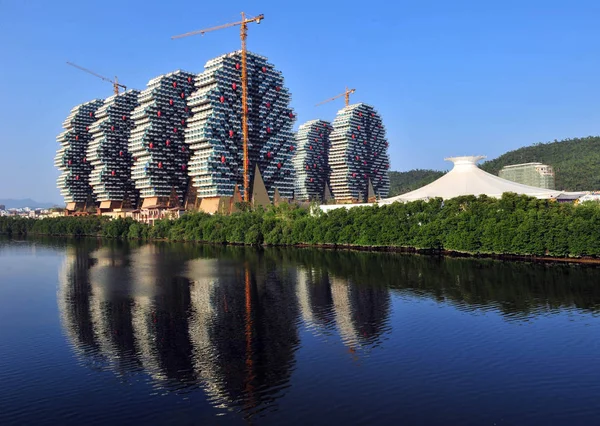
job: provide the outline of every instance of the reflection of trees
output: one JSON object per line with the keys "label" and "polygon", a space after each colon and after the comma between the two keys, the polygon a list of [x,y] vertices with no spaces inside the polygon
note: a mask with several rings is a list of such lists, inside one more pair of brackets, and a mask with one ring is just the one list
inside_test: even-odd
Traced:
{"label": "reflection of trees", "polygon": [[391,253],[356,252],[325,250],[295,250],[297,263],[315,268],[322,268],[337,277],[351,278],[358,286],[383,286],[419,297],[427,297],[454,304],[461,309],[498,309],[507,316],[528,316],[566,307],[597,311],[600,306],[600,288],[594,284],[600,280],[600,270],[595,267],[555,264],[537,264],[521,262],[506,262],[487,259],[478,259],[407,255]]}
{"label": "reflection of trees", "polygon": [[411,257],[402,262],[405,266],[399,270],[397,279],[389,284],[394,288],[411,291],[418,291],[437,300],[451,302],[461,309],[498,309],[508,317],[534,316],[546,312],[568,307],[590,310],[597,310],[600,305],[600,289],[592,284],[598,280],[598,270],[573,266],[532,264],[486,260],[475,261],[467,259]]}

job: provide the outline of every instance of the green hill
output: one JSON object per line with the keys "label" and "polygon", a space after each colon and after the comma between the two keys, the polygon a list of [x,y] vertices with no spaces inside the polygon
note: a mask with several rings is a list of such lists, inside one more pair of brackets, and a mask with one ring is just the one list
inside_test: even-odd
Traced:
{"label": "green hill", "polygon": [[569,191],[600,190],[600,136],[590,136],[583,138],[568,139],[546,143],[539,143],[508,152],[493,160],[484,162],[480,167],[485,171],[497,175],[500,169],[507,165],[531,162],[541,162],[554,167],[556,178],[556,188]]}
{"label": "green hill", "polygon": [[[554,167],[556,178],[556,189],[569,191],[600,190],[600,136],[590,136],[583,138],[576,138],[537,144],[508,152],[495,159],[482,163],[481,168],[490,173],[497,175],[501,168],[508,165],[532,162],[541,162]],[[390,197],[411,191],[432,182],[445,173],[440,171],[417,169],[405,172],[390,172]]]}
{"label": "green hill", "polygon": [[432,182],[442,176],[444,172],[432,170],[416,169],[405,172],[399,172],[393,171],[389,172],[390,182],[390,188],[389,197],[391,197],[415,190]]}

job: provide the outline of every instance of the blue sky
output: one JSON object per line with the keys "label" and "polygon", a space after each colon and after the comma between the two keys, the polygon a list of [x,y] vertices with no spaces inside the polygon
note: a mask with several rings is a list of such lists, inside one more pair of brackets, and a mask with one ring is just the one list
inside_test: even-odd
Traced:
{"label": "blue sky", "polygon": [[480,154],[493,158],[506,151],[537,142],[599,134],[600,112],[599,2],[579,0],[427,1],[201,1],[195,0],[163,1],[0,0],[0,113],[1,137],[0,198],[33,198],[40,201],[62,202],[55,183],[58,172],[52,164],[58,144],[54,140],[71,108],[79,103],[111,95],[111,85],[64,64],[69,60],[109,77],[116,75],[129,87],[143,89],[150,78],[177,69],[200,73],[206,60],[239,48],[239,31],[234,28],[172,42],[171,35],[238,20],[242,10],[252,15],[265,14],[264,22],[250,27],[249,50],[267,56],[283,73],[299,123],[316,118],[332,120],[344,100],[317,107],[313,105],[343,91],[346,85],[358,89],[351,101],[371,103],[380,113],[388,130],[392,170],[423,168],[447,169],[444,156]]}

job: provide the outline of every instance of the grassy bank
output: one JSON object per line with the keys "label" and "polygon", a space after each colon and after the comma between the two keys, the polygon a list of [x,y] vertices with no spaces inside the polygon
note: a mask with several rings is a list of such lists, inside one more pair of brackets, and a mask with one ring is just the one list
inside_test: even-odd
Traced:
{"label": "grassy bank", "polygon": [[238,213],[230,216],[190,213],[175,221],[162,220],[152,227],[129,220],[108,220],[102,217],[69,217],[38,220],[0,217],[0,233],[16,235],[36,234],[41,235],[97,236],[114,238],[205,242],[268,245],[317,245],[379,247],[409,247],[418,249],[479,254],[501,254],[565,257],[600,257],[600,205],[596,203],[585,203],[581,205],[563,204],[506,193],[502,199],[467,196],[445,201],[439,199],[386,206],[335,210],[328,213],[311,216],[307,210],[285,205],[270,209]]}

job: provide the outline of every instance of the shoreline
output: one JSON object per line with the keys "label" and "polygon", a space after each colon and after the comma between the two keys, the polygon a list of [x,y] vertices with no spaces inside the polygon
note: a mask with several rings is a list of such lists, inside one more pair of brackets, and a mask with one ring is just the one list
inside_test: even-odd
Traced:
{"label": "shoreline", "polygon": [[[413,247],[391,246],[372,246],[328,244],[307,244],[303,243],[290,245],[282,244],[251,244],[232,242],[221,242],[178,240],[156,238],[152,239],[118,238],[96,235],[55,235],[30,233],[18,236],[26,239],[28,236],[36,237],[63,238],[91,238],[102,240],[132,241],[197,244],[223,246],[253,247],[292,248],[306,248],[332,250],[399,253],[444,257],[479,259],[491,259],[505,261],[519,261],[535,263],[543,263],[574,264],[592,266],[600,266],[600,258],[588,257],[562,257],[529,255],[486,253],[470,253],[451,250],[421,249]],[[11,239],[15,237],[5,234],[0,234]]]}
{"label": "shoreline", "polygon": [[[299,244],[285,247],[309,248],[318,248],[330,250],[362,251],[381,252],[416,254],[430,256],[437,256],[459,258],[482,259],[491,259],[505,261],[523,261],[535,263],[567,263],[591,265],[600,265],[600,258],[586,257],[562,257],[546,256],[488,253],[469,253],[450,250],[444,250],[422,249],[411,247],[381,246],[364,246],[346,245],[324,244]],[[271,247],[277,247],[273,245],[264,245]]]}

